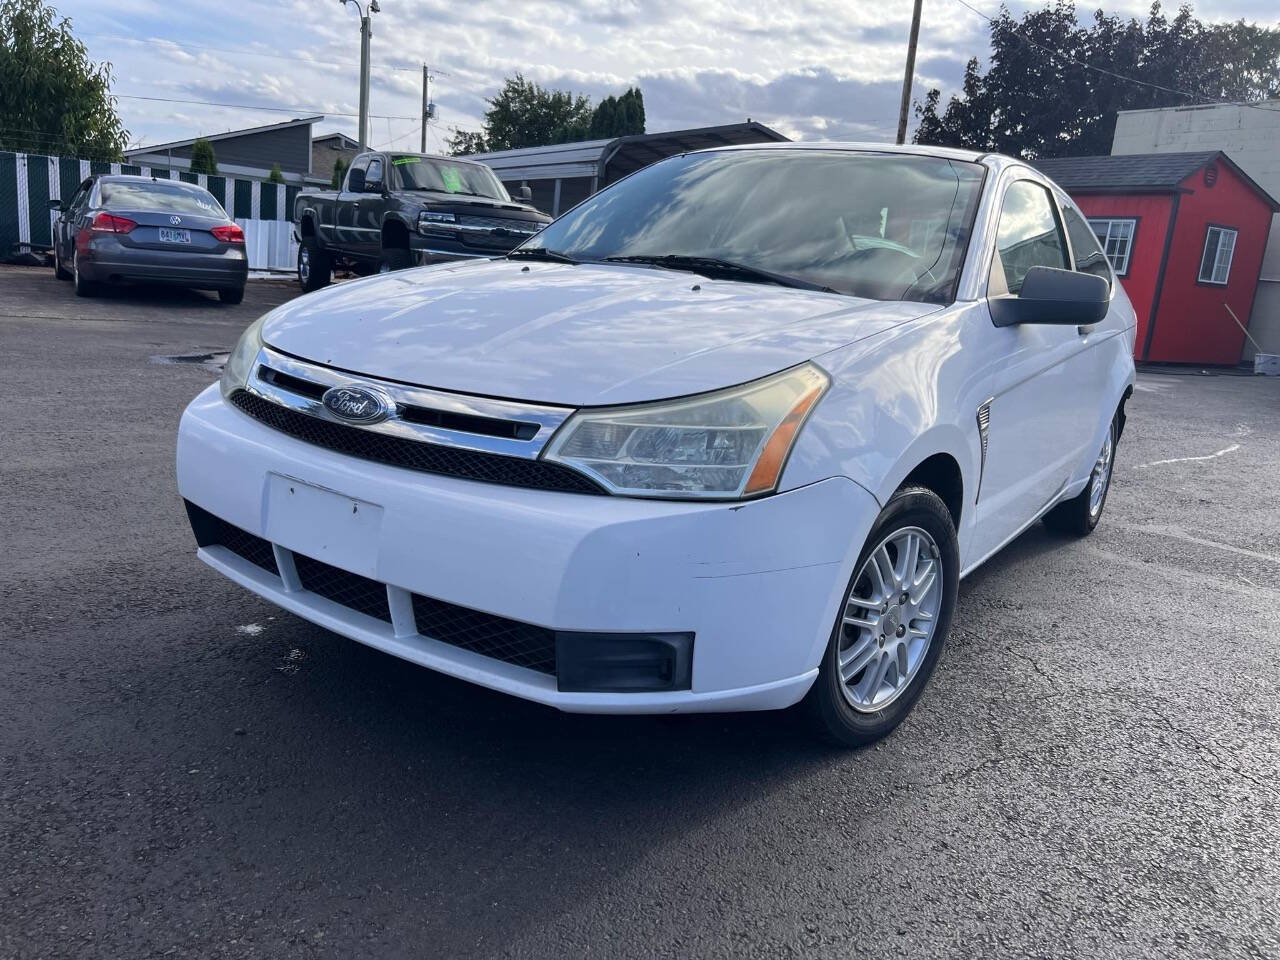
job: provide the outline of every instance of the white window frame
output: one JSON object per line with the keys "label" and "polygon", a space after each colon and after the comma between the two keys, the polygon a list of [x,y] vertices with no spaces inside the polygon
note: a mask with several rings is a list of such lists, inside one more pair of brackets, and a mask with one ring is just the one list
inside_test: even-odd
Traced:
{"label": "white window frame", "polygon": [[[1094,230],[1104,253],[1117,276],[1124,276],[1128,274],[1133,246],[1137,228],[1137,218],[1129,217],[1102,217],[1098,218],[1087,218],[1089,226]],[[1123,256],[1114,258],[1107,247],[1114,238],[1118,244],[1124,242]],[[1128,235],[1124,237],[1120,231],[1113,236],[1112,230],[1127,224]]]}
{"label": "white window frame", "polygon": [[[1202,254],[1198,277],[1198,282],[1218,286],[1228,285],[1238,234],[1238,229],[1216,225],[1210,225],[1207,229],[1204,247]],[[1215,241],[1213,249],[1214,257],[1209,266],[1209,275],[1206,277],[1206,260],[1209,255],[1211,241]]]}

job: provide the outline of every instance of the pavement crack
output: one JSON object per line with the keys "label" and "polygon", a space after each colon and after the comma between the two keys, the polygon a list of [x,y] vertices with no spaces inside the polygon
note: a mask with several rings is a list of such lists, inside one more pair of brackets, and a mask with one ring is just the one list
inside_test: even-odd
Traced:
{"label": "pavement crack", "polygon": [[1280,802],[1280,792],[1274,784],[1244,769],[1238,764],[1223,756],[1212,746],[1201,739],[1193,733],[1181,727],[1155,705],[1149,702],[1142,702],[1138,704],[1181,740],[1192,747],[1204,763],[1219,773],[1226,775],[1233,774],[1249,782],[1276,800]]}

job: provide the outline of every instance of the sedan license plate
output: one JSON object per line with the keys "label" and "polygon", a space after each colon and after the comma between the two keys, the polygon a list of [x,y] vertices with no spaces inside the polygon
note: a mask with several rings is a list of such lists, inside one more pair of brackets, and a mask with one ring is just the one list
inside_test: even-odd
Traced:
{"label": "sedan license plate", "polygon": [[188,244],[191,242],[190,230],[185,229],[159,228],[159,229],[159,238],[161,242]]}

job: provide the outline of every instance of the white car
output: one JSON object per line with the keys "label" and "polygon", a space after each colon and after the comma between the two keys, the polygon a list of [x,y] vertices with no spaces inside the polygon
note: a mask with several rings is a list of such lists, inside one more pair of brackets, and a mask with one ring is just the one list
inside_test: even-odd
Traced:
{"label": "white car", "polygon": [[350,282],[284,304],[250,326],[233,350],[222,378],[188,406],[178,432],[178,479],[203,561],[242,586],[320,626],[426,667],[571,712],[652,713],[777,709],[803,702],[823,733],[852,746],[883,736],[906,715],[933,672],[950,629],[959,580],[1040,518],[1059,531],[1088,534],[1103,511],[1133,375],[1134,313],[1085,219],[1062,191],[1020,160],[948,149],[782,143],[690,153],[658,162],[590,197],[504,259],[427,267]]}

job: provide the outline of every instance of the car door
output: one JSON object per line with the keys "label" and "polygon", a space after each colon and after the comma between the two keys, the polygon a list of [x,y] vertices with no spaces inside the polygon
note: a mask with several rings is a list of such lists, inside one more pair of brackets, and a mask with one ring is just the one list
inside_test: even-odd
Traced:
{"label": "car door", "polygon": [[384,160],[381,156],[374,156],[369,159],[366,174],[364,197],[360,201],[355,220],[357,231],[355,239],[360,254],[367,257],[376,258],[381,255],[381,226],[387,202],[385,197],[386,175]]}
{"label": "car door", "polygon": [[78,220],[83,214],[87,199],[93,184],[93,178],[89,178],[82,182],[67,204],[55,224],[55,242],[59,247],[58,254],[64,264],[69,267],[73,256],[75,239],[78,228]]}
{"label": "car door", "polygon": [[358,251],[358,233],[356,229],[360,205],[366,195],[362,192],[356,192],[349,189],[352,171],[367,172],[369,156],[362,156],[355,159],[345,177],[334,204],[335,235],[335,246],[346,252],[353,253]]}
{"label": "car door", "polygon": [[[1063,491],[1092,429],[1082,411],[1082,393],[1091,387],[1078,381],[1078,370],[1073,363],[1083,346],[1077,327],[1048,324],[1023,324],[998,328],[992,324],[984,339],[990,358],[989,399],[978,412],[979,431],[986,431],[986,449],[977,496],[973,556],[975,561],[990,554],[1040,515]],[[1045,185],[1015,172],[1004,184],[994,250],[991,256],[987,296],[1018,293],[1028,270],[1034,265],[1070,269],[1068,247],[1057,205]]]}

